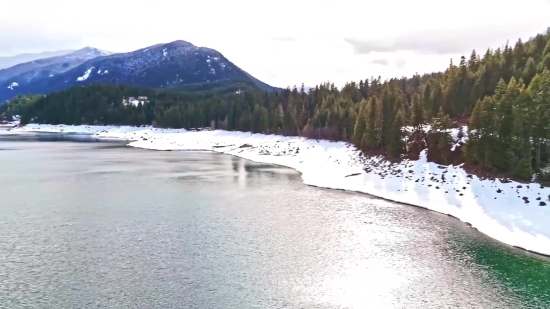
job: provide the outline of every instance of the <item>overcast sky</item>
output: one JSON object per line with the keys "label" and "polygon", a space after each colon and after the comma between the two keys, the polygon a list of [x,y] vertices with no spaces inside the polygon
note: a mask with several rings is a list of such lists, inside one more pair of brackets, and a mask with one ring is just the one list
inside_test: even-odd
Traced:
{"label": "overcast sky", "polygon": [[284,87],[304,83],[311,86],[329,80],[340,86],[347,81],[358,80],[380,75],[384,78],[442,70],[447,67],[451,57],[457,59],[464,53],[467,57],[474,48],[483,53],[489,47],[503,46],[508,39],[513,45],[519,37],[526,39],[550,27],[550,0],[469,0],[453,1],[431,0],[341,0],[335,1],[267,0],[210,0],[206,1],[170,0],[3,0],[0,12],[0,56],[91,46],[114,52],[126,52],[155,44],[182,39],[197,45],[216,49],[234,63],[259,79],[272,85]]}

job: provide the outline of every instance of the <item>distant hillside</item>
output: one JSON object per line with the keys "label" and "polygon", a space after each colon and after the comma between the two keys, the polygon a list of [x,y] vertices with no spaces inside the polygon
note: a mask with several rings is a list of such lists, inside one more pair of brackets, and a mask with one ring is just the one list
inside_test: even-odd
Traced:
{"label": "distant hillside", "polygon": [[16,83],[19,86],[44,78],[48,78],[67,71],[91,59],[112,54],[92,47],[87,47],[64,55],[34,60],[29,62],[21,63],[12,67],[0,70],[0,82],[9,80],[10,84]]}
{"label": "distant hillside", "polygon": [[60,50],[58,51],[50,51],[38,53],[28,53],[16,55],[14,56],[0,57],[0,69],[8,68],[16,65],[22,63],[50,57],[58,56],[68,54],[75,50]]}
{"label": "distant hillside", "polygon": [[252,83],[256,87],[265,91],[279,90],[256,79],[235,65],[217,51],[209,48],[199,47],[184,41],[177,41],[165,44],[159,44],[128,53],[113,54],[108,56],[91,59],[65,72],[52,76],[41,76],[28,82],[25,78],[9,79],[0,82],[0,102],[21,94],[41,93],[45,94],[66,89],[76,85],[85,85],[94,83],[115,84],[124,84],[155,88],[169,88],[192,84],[210,83],[227,80],[228,81]]}

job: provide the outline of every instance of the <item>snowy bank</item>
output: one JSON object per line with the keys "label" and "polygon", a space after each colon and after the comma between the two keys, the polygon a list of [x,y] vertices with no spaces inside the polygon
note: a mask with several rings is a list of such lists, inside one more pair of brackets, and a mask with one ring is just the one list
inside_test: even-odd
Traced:
{"label": "snowy bank", "polygon": [[365,157],[349,143],[310,140],[297,137],[288,137],[237,132],[217,131],[187,132],[183,130],[165,130],[152,128],[104,127],[95,131],[94,137],[130,140],[129,146],[155,150],[207,150],[232,155],[259,162],[283,165],[301,172],[305,184],[328,188],[358,191],[390,200],[422,207],[453,216],[470,224],[481,232],[502,242],[550,256],[550,189],[535,183],[527,185],[515,182],[502,183],[498,180],[481,180],[473,175],[468,175],[460,166],[441,166],[427,161],[424,151],[419,160],[413,161],[406,160],[394,165],[380,157]]}
{"label": "snowy bank", "polygon": [[19,125],[19,122],[17,121],[13,121],[15,122],[0,123],[0,128],[11,128],[15,127]]}
{"label": "snowy bank", "polygon": [[28,124],[24,126],[15,128],[11,132],[63,133],[74,134],[97,134],[103,138],[114,138],[128,140],[133,140],[146,136],[153,134],[166,133],[178,133],[187,132],[187,130],[181,129],[165,129],[155,128],[151,126],[133,127],[135,126],[115,126],[87,125],[60,125],[38,124]]}

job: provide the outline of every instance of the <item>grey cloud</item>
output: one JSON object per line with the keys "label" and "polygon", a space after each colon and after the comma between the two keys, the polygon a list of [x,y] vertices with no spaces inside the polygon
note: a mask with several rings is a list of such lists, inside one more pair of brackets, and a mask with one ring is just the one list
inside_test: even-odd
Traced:
{"label": "grey cloud", "polygon": [[389,62],[388,61],[387,59],[375,59],[371,61],[368,63],[381,65],[383,66],[387,66]]}
{"label": "grey cloud", "polygon": [[512,25],[505,27],[501,26],[489,27],[485,27],[443,30],[437,29],[413,32],[399,35],[395,38],[381,39],[370,39],[344,38],[345,41],[351,45],[355,54],[368,54],[372,52],[387,52],[410,51],[427,54],[448,54],[469,52],[473,49],[483,49],[493,46],[501,46],[508,40],[513,43],[521,36],[526,34],[535,35],[537,31],[542,32],[544,28],[535,27],[532,25]]}

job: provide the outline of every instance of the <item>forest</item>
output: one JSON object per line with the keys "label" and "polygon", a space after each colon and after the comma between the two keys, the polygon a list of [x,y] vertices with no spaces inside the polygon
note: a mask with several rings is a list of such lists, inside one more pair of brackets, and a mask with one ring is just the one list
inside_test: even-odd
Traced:
{"label": "forest", "polygon": [[[518,40],[513,46],[509,45],[482,53],[472,51],[469,57],[462,56],[458,64],[451,62],[444,72],[389,79],[373,78],[348,83],[340,89],[328,81],[305,92],[304,85],[270,93],[251,87],[240,89],[223,87],[224,91],[202,91],[200,87],[181,89],[151,89],[125,85],[112,85],[96,84],[27,99],[26,104],[7,102],[11,114],[18,113],[22,114],[22,123],[84,124],[152,125],[160,127],[183,128],[211,127],[217,129],[245,131],[268,134],[278,134],[350,142],[367,154],[379,154],[395,159],[416,158],[424,148],[437,155],[428,159],[441,164],[462,163],[495,174],[529,180],[535,177],[542,181],[545,177],[545,167],[550,158],[550,72],[550,29],[524,42]],[[458,134],[468,134],[467,143],[451,152],[451,140],[447,129],[468,125],[467,130]],[[124,104],[123,99],[146,95],[149,101],[144,104]]]}

